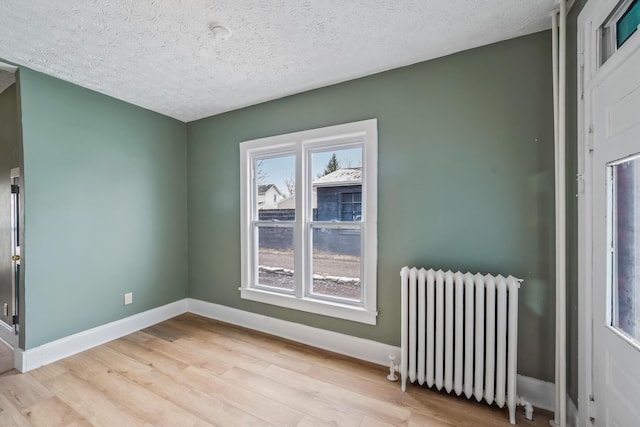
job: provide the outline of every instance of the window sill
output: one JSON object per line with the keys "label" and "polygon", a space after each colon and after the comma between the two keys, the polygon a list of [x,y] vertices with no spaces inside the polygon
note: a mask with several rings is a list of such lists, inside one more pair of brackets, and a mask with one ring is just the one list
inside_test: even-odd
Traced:
{"label": "window sill", "polygon": [[242,299],[254,301],[273,305],[342,319],[373,325],[377,324],[376,323],[378,312],[368,310],[362,307],[358,307],[334,302],[307,298],[297,298],[293,296],[258,289],[246,288],[240,288]]}

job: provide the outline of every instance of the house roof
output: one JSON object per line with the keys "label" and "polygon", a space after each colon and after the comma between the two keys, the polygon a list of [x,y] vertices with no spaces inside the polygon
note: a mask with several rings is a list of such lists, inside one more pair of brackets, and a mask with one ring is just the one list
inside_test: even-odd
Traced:
{"label": "house roof", "polygon": [[361,184],[362,182],[362,167],[356,167],[354,168],[342,168],[321,177],[313,181],[313,186],[318,187],[334,186],[338,185]]}
{"label": "house roof", "polygon": [[269,189],[273,187],[280,195],[284,196],[283,194],[278,188],[275,184],[260,184],[262,185],[258,185],[258,194],[261,195],[265,194]]}

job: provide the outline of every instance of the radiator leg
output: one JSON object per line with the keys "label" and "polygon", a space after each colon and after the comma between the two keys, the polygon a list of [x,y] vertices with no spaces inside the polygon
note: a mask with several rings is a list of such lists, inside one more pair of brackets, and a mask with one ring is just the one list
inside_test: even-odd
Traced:
{"label": "radiator leg", "polygon": [[398,375],[397,377],[396,373],[398,369],[398,365],[395,362],[395,356],[393,355],[389,355],[390,362],[389,369],[389,374],[387,377],[388,380],[394,382],[398,380]]}
{"label": "radiator leg", "polygon": [[516,410],[517,406],[508,406],[509,414],[509,418],[511,426],[512,425],[516,425]]}

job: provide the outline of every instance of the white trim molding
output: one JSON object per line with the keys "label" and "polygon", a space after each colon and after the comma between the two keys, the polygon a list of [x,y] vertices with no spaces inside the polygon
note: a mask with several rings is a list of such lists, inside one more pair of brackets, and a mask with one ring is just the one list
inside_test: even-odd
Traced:
{"label": "white trim molding", "polygon": [[389,366],[389,355],[394,355],[399,361],[400,348],[388,344],[296,323],[216,304],[195,299],[188,299],[188,311],[195,314],[287,339],[362,360],[385,366]]}
{"label": "white trim molding", "polygon": [[[518,375],[517,384],[518,394],[526,398],[534,407],[552,412],[554,412],[556,391],[554,383],[541,380],[535,378]],[[578,427],[578,410],[576,404],[570,396],[566,394],[565,398],[567,411],[566,416],[566,422],[568,427]]]}
{"label": "white trim molding", "polygon": [[524,376],[519,374],[517,377],[517,389],[518,395],[522,396],[528,400],[534,407],[554,412],[555,404],[555,394],[556,396],[555,385],[553,382],[549,382],[534,378]]}
{"label": "white trim molding", "polygon": [[16,349],[14,361],[16,370],[24,373],[42,366],[73,355],[118,338],[148,327],[186,312],[188,307],[187,298],[171,303],[87,330],[26,350]]}

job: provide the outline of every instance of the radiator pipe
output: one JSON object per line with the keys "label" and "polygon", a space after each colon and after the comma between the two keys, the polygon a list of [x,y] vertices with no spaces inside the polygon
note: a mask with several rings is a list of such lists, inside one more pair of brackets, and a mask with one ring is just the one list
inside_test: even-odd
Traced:
{"label": "radiator pipe", "polygon": [[528,401],[521,397],[519,397],[517,404],[520,406],[524,406],[524,408],[525,418],[530,421],[533,421],[533,412],[534,412],[532,404]]}
{"label": "radiator pipe", "polygon": [[399,365],[395,363],[395,355],[391,354],[389,356],[390,363],[389,366],[389,373],[387,377],[388,380],[394,382],[398,380],[398,375],[397,377],[396,373],[399,369]]}
{"label": "radiator pipe", "polygon": [[555,350],[555,385],[556,397],[554,423],[556,427],[566,427],[566,300],[566,147],[566,27],[567,5],[566,0],[559,0],[559,12],[555,11],[552,17],[552,44],[554,117],[555,179],[555,243],[556,263],[556,312],[555,321],[556,325]]}

